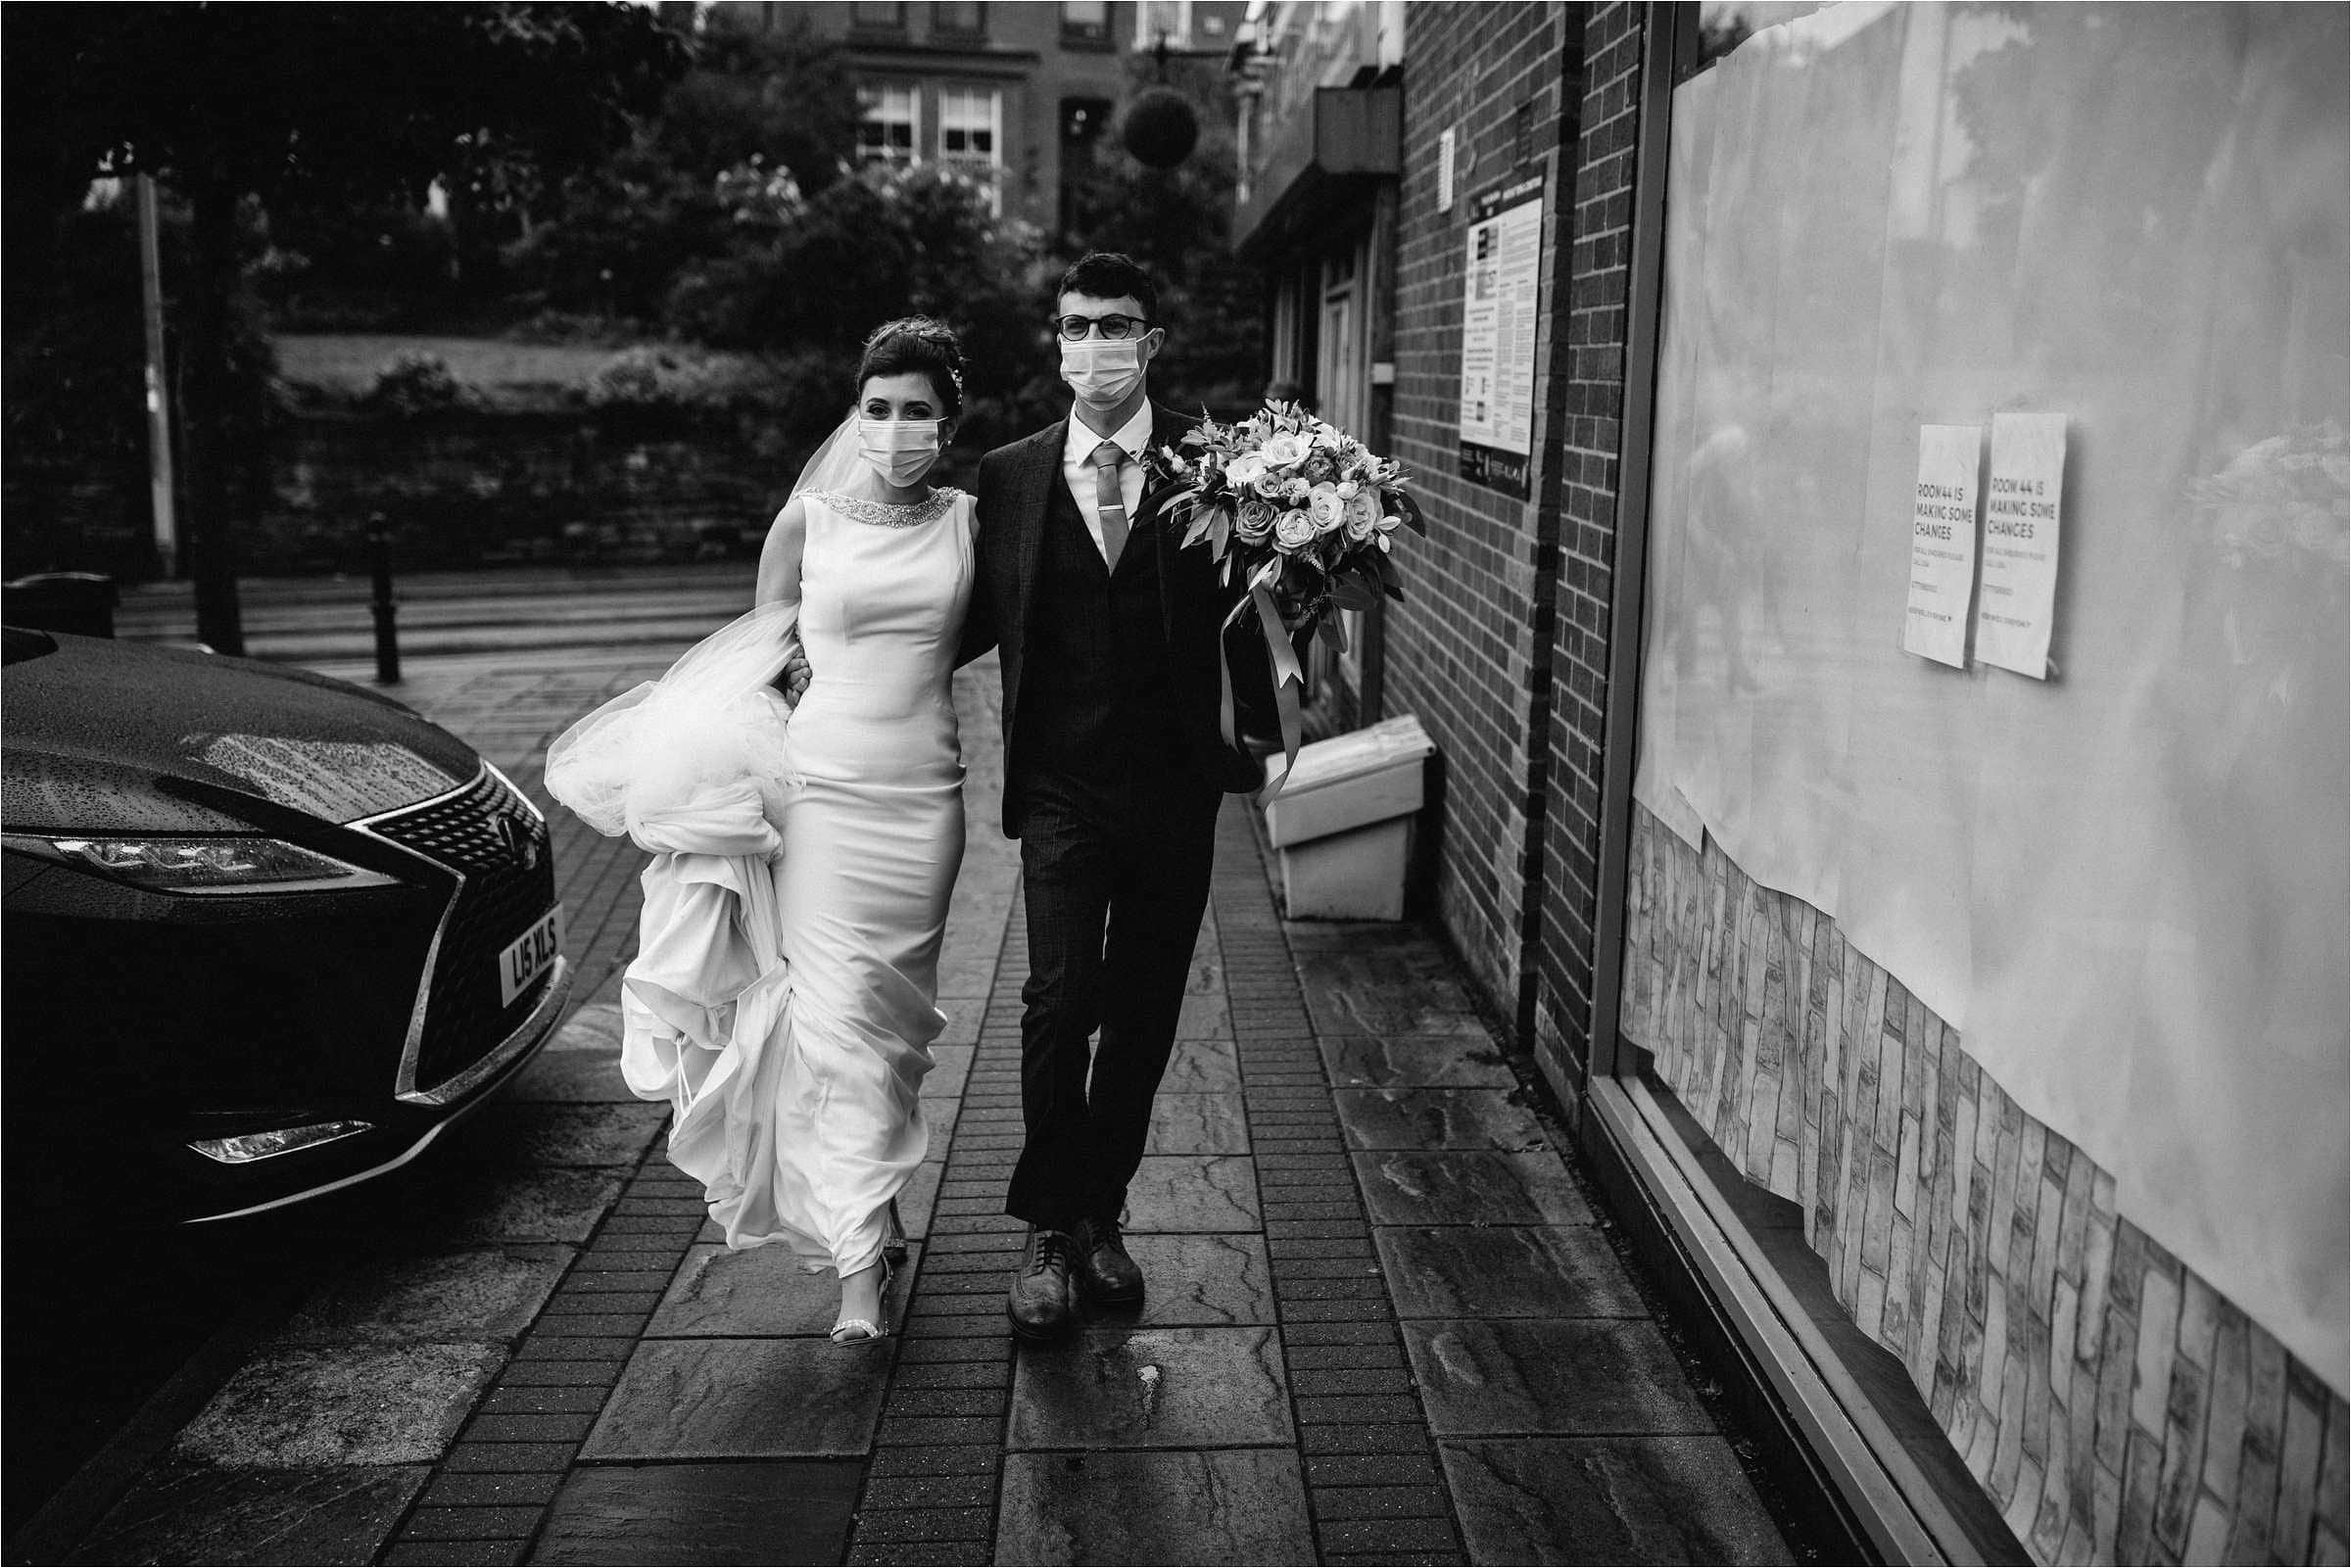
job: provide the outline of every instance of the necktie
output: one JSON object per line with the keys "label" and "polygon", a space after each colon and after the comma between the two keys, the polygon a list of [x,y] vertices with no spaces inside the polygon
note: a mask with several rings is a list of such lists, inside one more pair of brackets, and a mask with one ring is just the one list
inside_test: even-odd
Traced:
{"label": "necktie", "polygon": [[1124,451],[1114,442],[1105,440],[1095,449],[1090,459],[1097,469],[1097,503],[1105,560],[1110,567],[1116,567],[1128,534],[1128,522],[1122,496],[1120,473],[1126,458]]}

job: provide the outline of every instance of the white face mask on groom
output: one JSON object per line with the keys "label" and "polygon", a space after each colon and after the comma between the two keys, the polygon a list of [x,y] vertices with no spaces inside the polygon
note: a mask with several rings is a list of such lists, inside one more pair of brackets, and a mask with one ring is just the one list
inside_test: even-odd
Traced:
{"label": "white face mask on groom", "polygon": [[1145,363],[1141,354],[1142,339],[1114,340],[1090,339],[1061,342],[1061,374],[1080,401],[1097,407],[1112,407],[1131,394],[1143,379]]}

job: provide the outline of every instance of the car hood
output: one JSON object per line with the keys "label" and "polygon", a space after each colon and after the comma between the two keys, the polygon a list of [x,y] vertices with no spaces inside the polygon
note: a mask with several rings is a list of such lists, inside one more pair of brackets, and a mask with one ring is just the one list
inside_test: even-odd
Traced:
{"label": "car hood", "polygon": [[0,822],[10,832],[228,832],[247,827],[234,813],[237,795],[266,801],[331,822],[348,823],[430,798],[471,781],[481,763],[470,747],[399,704],[360,688],[296,669],[200,653],[57,635],[54,651],[11,660],[0,688],[0,722],[6,730]]}

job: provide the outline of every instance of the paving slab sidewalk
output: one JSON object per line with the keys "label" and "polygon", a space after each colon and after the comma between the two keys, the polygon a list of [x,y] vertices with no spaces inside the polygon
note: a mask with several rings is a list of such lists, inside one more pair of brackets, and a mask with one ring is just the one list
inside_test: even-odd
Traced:
{"label": "paving slab sidewalk", "polygon": [[[970,759],[968,855],[949,916],[939,1003],[950,1019],[925,1097],[934,1153],[902,1204],[916,1246],[888,1299],[894,1336],[862,1350],[828,1343],[835,1291],[777,1249],[729,1254],[705,1222],[697,1189],[661,1159],[662,1109],[633,1101],[617,1076],[617,976],[633,946],[639,854],[552,812],[582,1006],[464,1149],[417,1183],[410,1224],[318,1291],[235,1372],[81,1544],[74,1561],[995,1563],[1781,1561],[1790,1550],[1599,1223],[1551,1125],[1480,1022],[1440,946],[1418,926],[1284,923],[1245,803],[1228,801],[1179,1034],[1128,1218],[1150,1298],[1056,1346],[1015,1348],[1001,1311],[1022,1230],[1000,1211],[1019,1138],[1019,992],[1027,968],[1016,848],[992,829],[1001,786],[992,666],[957,677]],[[660,670],[675,649],[417,662],[399,695],[480,747],[538,798],[546,741],[585,709]]]}

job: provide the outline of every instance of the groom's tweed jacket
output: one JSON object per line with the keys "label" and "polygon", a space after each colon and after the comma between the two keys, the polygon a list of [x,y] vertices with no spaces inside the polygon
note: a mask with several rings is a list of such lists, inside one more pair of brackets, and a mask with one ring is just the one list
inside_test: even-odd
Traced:
{"label": "groom's tweed jacket", "polygon": [[[1264,778],[1256,760],[1223,744],[1220,725],[1220,630],[1236,594],[1223,586],[1206,548],[1180,549],[1180,526],[1161,513],[1151,479],[1116,572],[1104,569],[1062,474],[1066,420],[986,453],[980,471],[978,571],[959,659],[1000,647],[1006,754],[1004,831],[1019,837],[1027,803],[1023,775],[1040,765],[1066,772],[1129,765],[1193,773],[1215,788],[1254,789]],[[1246,726],[1271,696],[1261,638],[1234,632],[1225,641],[1233,649],[1236,701]],[[1174,444],[1197,422],[1154,404],[1152,448]]]}

